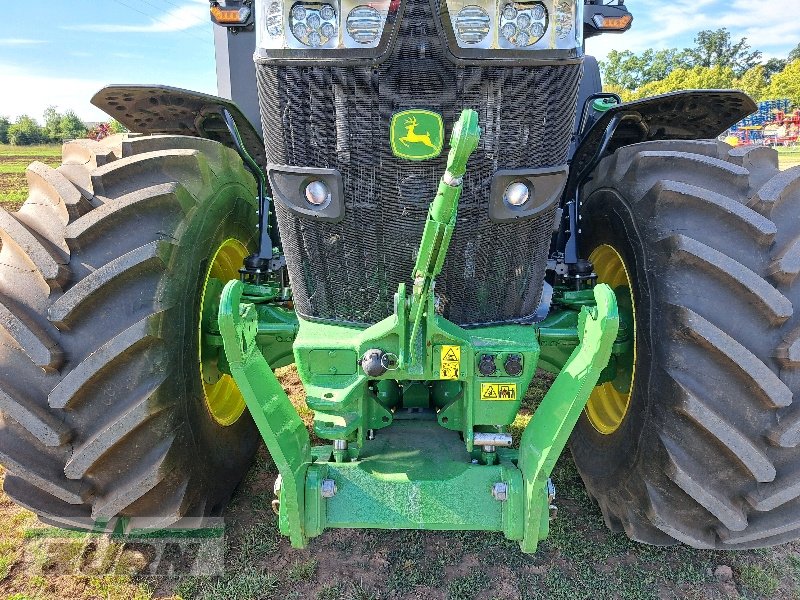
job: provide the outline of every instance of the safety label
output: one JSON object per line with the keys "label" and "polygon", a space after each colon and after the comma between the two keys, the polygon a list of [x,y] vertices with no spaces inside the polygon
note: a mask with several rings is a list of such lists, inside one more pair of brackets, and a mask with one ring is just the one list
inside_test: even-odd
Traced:
{"label": "safety label", "polygon": [[480,400],[499,401],[513,401],[517,399],[517,383],[481,383],[480,392]]}
{"label": "safety label", "polygon": [[455,380],[459,378],[460,368],[460,360],[461,350],[460,346],[445,345],[441,347],[440,374],[441,379],[448,380]]}

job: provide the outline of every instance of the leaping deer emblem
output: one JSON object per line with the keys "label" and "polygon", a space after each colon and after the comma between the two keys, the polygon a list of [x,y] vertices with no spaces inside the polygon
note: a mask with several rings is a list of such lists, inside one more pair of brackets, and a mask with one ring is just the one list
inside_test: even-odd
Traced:
{"label": "leaping deer emblem", "polygon": [[406,135],[398,139],[404,146],[408,147],[410,143],[421,143],[435,150],[436,146],[431,141],[429,132],[422,134],[418,134],[415,130],[418,123],[416,117],[408,117],[404,123],[406,131]]}

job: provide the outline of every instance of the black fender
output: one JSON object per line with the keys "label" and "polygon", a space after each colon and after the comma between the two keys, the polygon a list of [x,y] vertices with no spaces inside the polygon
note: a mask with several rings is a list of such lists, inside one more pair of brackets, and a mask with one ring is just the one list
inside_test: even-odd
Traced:
{"label": "black fender", "polygon": [[236,150],[222,113],[223,109],[227,110],[233,118],[240,133],[244,147],[262,168],[266,168],[266,157],[263,141],[257,130],[234,102],[220,97],[169,86],[127,85],[110,85],[101,90],[91,99],[91,103],[111,116],[131,131],[147,134],[163,134],[184,135],[212,139]]}
{"label": "black fender", "polygon": [[617,105],[605,112],[580,139],[570,165],[570,175],[565,191],[565,198],[568,202],[579,184],[585,179],[604,155],[609,154],[624,146],[647,141],[662,140],[688,140],[716,138],[740,121],[757,110],[755,102],[744,92],[736,90],[684,90]]}
{"label": "black fender", "polygon": [[576,264],[581,257],[579,245],[580,193],[583,184],[592,177],[594,170],[604,157],[627,145],[656,140],[688,140],[716,138],[740,121],[757,110],[755,102],[744,92],[736,90],[685,90],[620,104],[604,112],[579,139],[571,161],[569,175],[562,197],[559,227],[551,251],[563,256],[568,264]]}

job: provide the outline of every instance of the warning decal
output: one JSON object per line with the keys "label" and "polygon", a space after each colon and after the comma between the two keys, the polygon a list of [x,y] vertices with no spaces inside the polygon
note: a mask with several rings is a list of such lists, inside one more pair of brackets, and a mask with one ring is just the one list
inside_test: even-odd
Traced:
{"label": "warning decal", "polygon": [[461,350],[460,346],[454,346],[446,345],[441,347],[440,375],[441,379],[448,380],[454,380],[458,379],[460,372],[460,360]]}
{"label": "warning decal", "polygon": [[517,384],[515,383],[506,384],[500,383],[481,383],[480,392],[480,400],[499,401],[513,401],[517,399]]}

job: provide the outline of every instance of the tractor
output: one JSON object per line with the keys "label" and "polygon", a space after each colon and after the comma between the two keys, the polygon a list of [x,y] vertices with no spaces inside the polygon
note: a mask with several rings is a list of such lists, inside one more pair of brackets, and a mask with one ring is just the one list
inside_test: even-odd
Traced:
{"label": "tractor", "polygon": [[[800,387],[800,327],[792,309],[800,299],[800,168],[781,172],[772,148],[733,148],[716,139],[757,107],[738,90],[683,91],[627,103],[602,90],[597,61],[585,55],[586,37],[627,31],[634,19],[621,0],[211,0],[220,97],[159,85],[112,85],[98,92],[92,101],[134,133],[66,142],[58,169],[35,163],[26,170],[31,195],[17,212],[0,211],[0,453],[7,495],[55,527],[119,531],[169,528],[184,520],[220,517],[263,440],[279,472],[273,505],[281,532],[299,549],[330,528],[362,528],[495,531],[532,553],[548,533],[557,497],[551,469],[566,446],[608,527],[642,543],[714,549],[764,548],[800,535],[800,412],[792,397]],[[273,371],[295,363],[314,426],[308,430]],[[513,427],[529,385],[536,376],[553,379],[546,395]]]}

